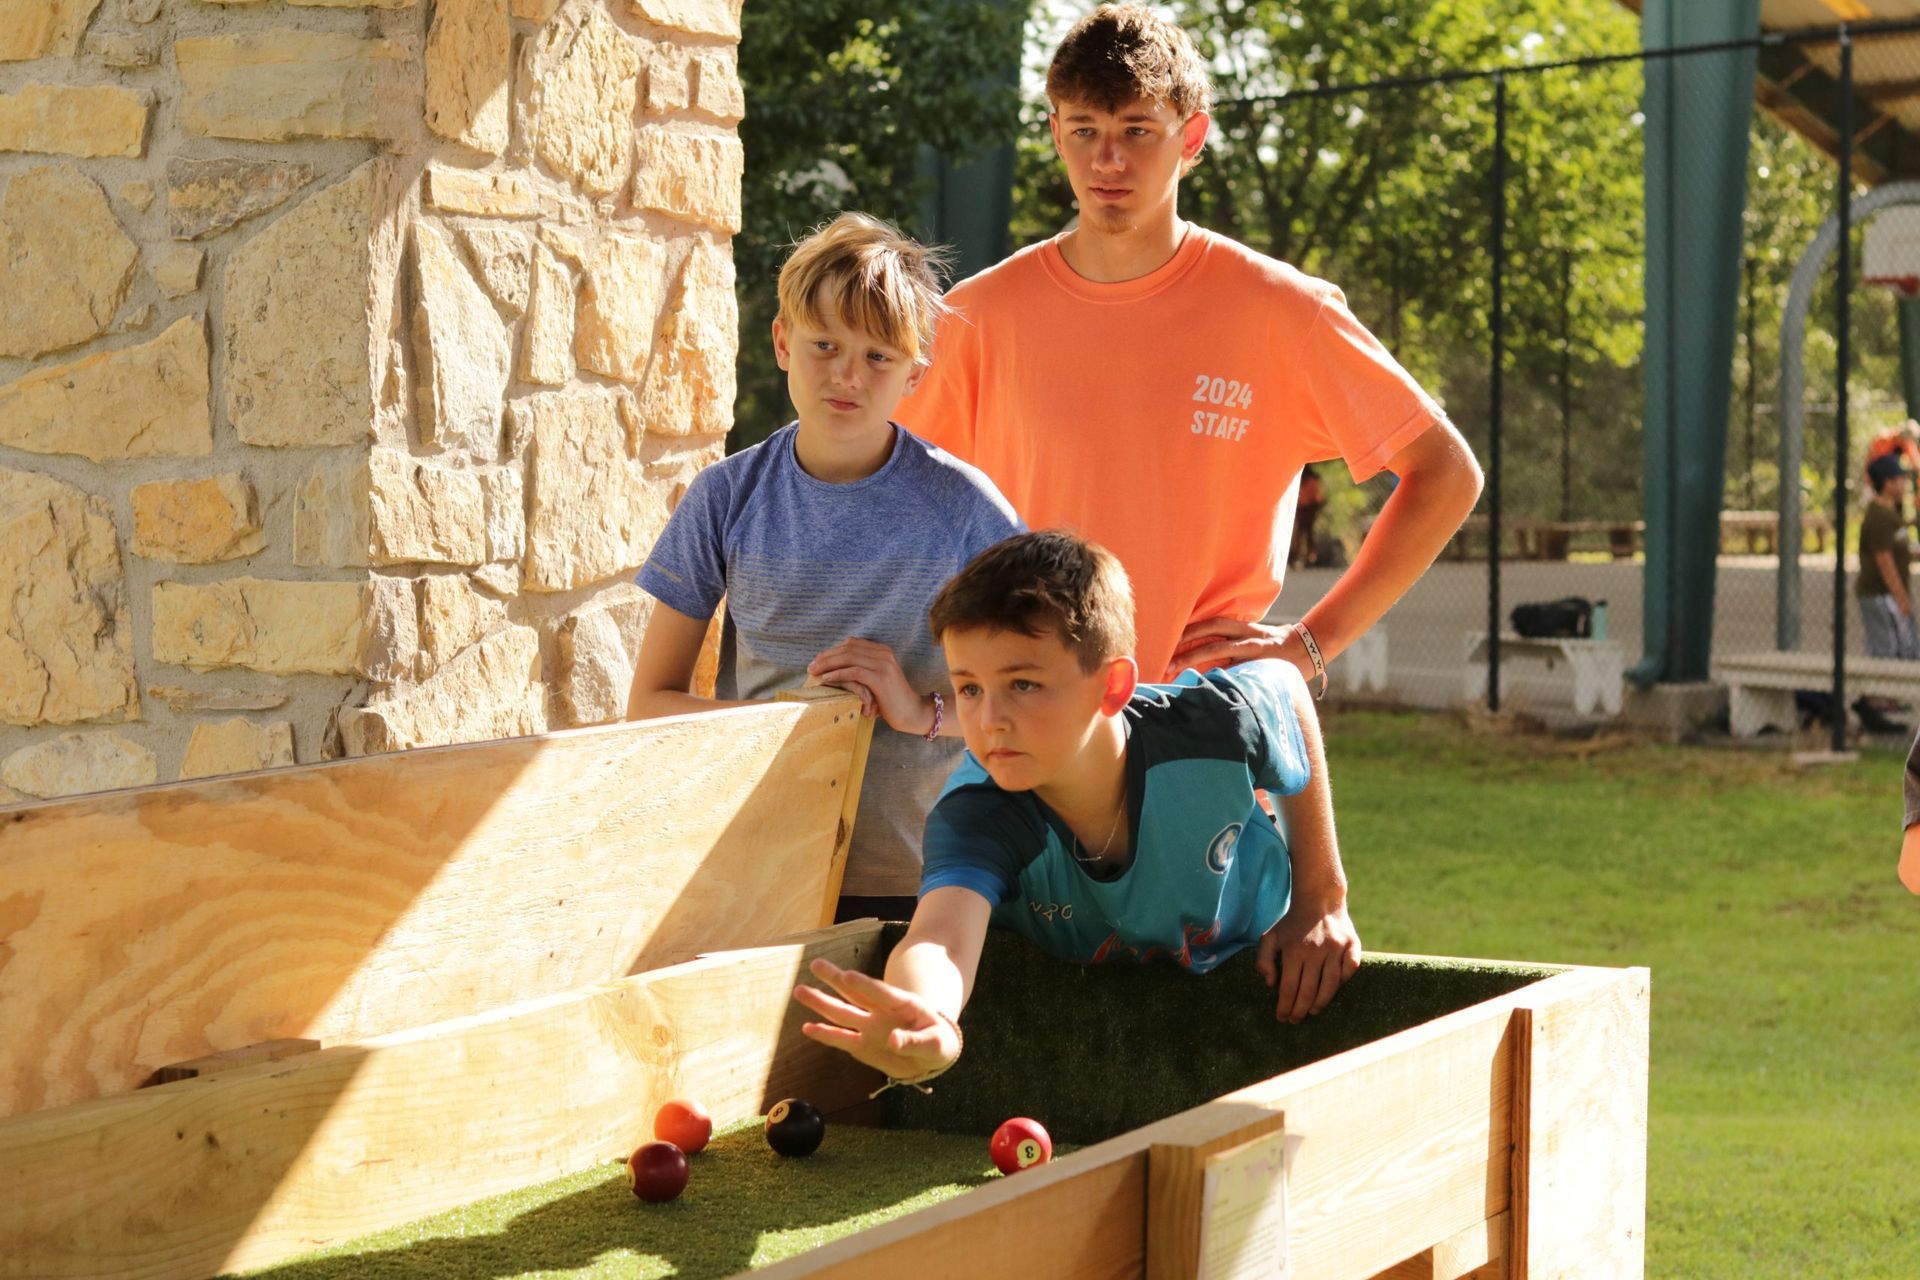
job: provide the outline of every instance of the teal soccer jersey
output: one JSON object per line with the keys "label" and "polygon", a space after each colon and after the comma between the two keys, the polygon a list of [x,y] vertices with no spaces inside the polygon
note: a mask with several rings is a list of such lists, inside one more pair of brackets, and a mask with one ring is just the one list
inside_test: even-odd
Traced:
{"label": "teal soccer jersey", "polygon": [[1259,939],[1288,910],[1292,872],[1286,840],[1258,802],[1255,788],[1289,796],[1304,789],[1311,774],[1296,708],[1308,699],[1304,683],[1292,665],[1268,659],[1202,675],[1188,669],[1173,684],[1141,686],[1125,709],[1127,787],[1133,859],[1117,876],[1098,880],[1081,864],[1071,831],[1032,793],[998,788],[971,752],[964,756],[927,820],[921,894],[949,885],[972,889],[994,904],[992,924],[1020,932],[1054,955],[1081,962],[1166,957],[1201,973]]}

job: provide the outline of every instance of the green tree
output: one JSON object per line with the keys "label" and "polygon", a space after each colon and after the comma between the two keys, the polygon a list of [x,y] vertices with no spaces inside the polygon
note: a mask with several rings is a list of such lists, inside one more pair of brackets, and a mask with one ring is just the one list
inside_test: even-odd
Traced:
{"label": "green tree", "polygon": [[981,3],[975,0],[757,0],[744,8],[740,67],[750,109],[741,129],[746,158],[742,232],[734,241],[741,319],[740,387],[730,448],[754,444],[789,419],[792,411],[766,335],[777,308],[774,283],[794,240],[842,210],[859,209],[917,232],[928,184],[921,171],[929,150],[960,162],[1010,139],[1019,127],[1016,94],[1004,84],[1006,68],[1018,61],[1025,3]]}

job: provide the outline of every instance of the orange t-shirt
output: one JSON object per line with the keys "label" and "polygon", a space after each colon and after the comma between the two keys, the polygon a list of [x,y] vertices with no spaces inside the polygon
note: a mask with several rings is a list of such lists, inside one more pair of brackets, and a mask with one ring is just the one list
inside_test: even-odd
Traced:
{"label": "orange t-shirt", "polygon": [[984,470],[1032,528],[1068,527],[1115,552],[1128,571],[1135,591],[1141,676],[1158,682],[1187,623],[1218,616],[1257,621],[1279,596],[1292,534],[1298,477],[1304,465],[1340,456],[1358,481],[1376,474],[1394,454],[1444,416],[1441,409],[1348,310],[1338,288],[1216,234],[1193,226],[1170,261],[1144,278],[1096,284],[1072,272],[1054,239],[1030,247],[953,288],[930,371],[896,415],[903,425]]}

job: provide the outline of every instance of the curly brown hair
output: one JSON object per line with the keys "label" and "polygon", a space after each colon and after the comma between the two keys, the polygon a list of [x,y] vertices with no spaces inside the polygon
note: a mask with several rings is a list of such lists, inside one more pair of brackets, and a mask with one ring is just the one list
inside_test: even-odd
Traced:
{"label": "curly brown hair", "polygon": [[1182,118],[1211,107],[1211,87],[1207,72],[1192,41],[1182,28],[1140,4],[1103,4],[1079,22],[1063,38],[1048,69],[1046,93],[1056,112],[1064,102],[1083,104],[1111,113],[1136,100],[1167,102]]}

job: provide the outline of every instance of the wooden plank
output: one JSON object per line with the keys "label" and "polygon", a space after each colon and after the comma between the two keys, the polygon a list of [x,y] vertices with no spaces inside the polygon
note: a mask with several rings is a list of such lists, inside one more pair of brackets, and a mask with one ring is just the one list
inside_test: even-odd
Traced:
{"label": "wooden plank", "polygon": [[6,957],[0,1014],[0,1116],[127,1090],[167,1064],[282,1037],[351,1041],[597,982],[689,957],[701,948],[758,942],[816,924],[837,851],[849,769],[872,729],[849,694],[816,704],[754,707],[490,743],[438,748],[32,805],[0,816],[0,955]]}
{"label": "wooden plank", "polygon": [[[864,782],[873,731],[873,724],[869,721],[867,727],[856,739],[843,796],[830,867],[827,872],[824,899],[819,920],[822,925],[831,924],[835,917],[842,886]],[[817,702],[847,696],[839,690],[816,686],[777,693],[776,700]]]}
{"label": "wooden plank", "polygon": [[1510,1214],[1502,1213],[1495,1218],[1476,1224],[1408,1260],[1377,1274],[1372,1280],[1502,1280],[1511,1229]]}
{"label": "wooden plank", "polygon": [[1644,1274],[1649,1003],[1648,970],[1588,970],[1532,988],[1517,1017],[1511,1273],[1515,1280],[1549,1280],[1598,1274],[1628,1280]]}
{"label": "wooden plank", "polygon": [[798,1033],[805,1015],[789,995],[813,955],[871,969],[879,965],[880,929],[865,922],[813,934],[796,943],[727,953],[466,1019],[0,1122],[0,1275],[121,1280],[203,1276],[223,1269],[258,1266],[624,1155],[649,1134],[653,1109],[671,1095],[698,1095],[722,1124],[757,1113],[773,1098],[801,1092],[828,1110],[865,1096],[878,1077]]}
{"label": "wooden plank", "polygon": [[316,1051],[322,1047],[319,1041],[309,1039],[285,1038],[217,1053],[186,1061],[167,1065],[156,1070],[148,1083],[161,1084],[194,1078],[261,1062],[269,1062]]}
{"label": "wooden plank", "polygon": [[1182,1133],[1162,1136],[1149,1147],[1149,1182],[1146,1230],[1146,1280],[1194,1280],[1198,1269],[1206,1158],[1284,1129],[1284,1114],[1249,1106],[1227,1109],[1206,1109],[1188,1114]]}
{"label": "wooden plank", "polygon": [[977,1280],[993,1276],[1071,1280],[1138,1280],[1143,1268],[1148,1158],[1145,1150],[1123,1137],[973,1190],[953,1200],[913,1213],[751,1273],[755,1280],[800,1280],[804,1277],[830,1277],[835,1280]]}

